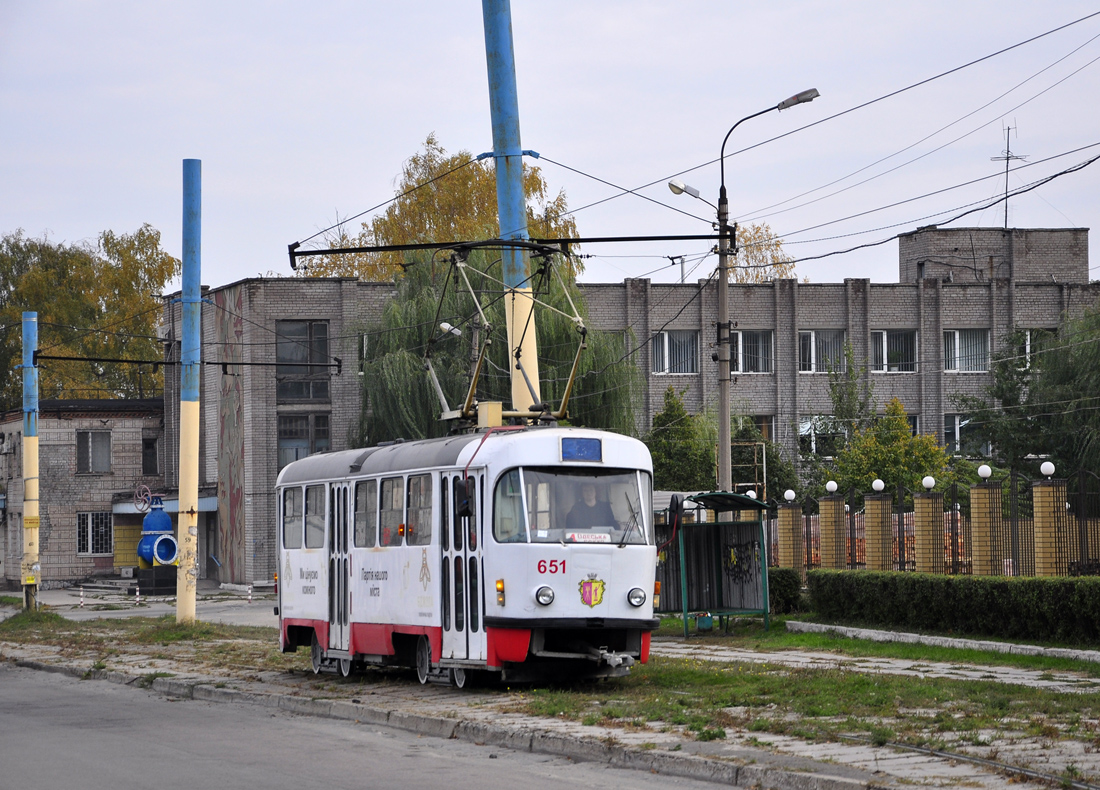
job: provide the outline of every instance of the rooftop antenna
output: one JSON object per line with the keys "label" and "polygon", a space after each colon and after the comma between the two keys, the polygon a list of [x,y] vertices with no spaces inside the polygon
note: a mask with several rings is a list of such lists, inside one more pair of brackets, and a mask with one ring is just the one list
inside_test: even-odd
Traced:
{"label": "rooftop antenna", "polygon": [[[1007,231],[1008,228],[1008,207],[1009,185],[1009,170],[1010,162],[1016,160],[1025,160],[1027,155],[1015,155],[1011,153],[1010,136],[1015,127],[1007,126],[1004,130],[1006,138],[1006,149],[1002,151],[1002,155],[998,157],[992,157],[991,161],[1005,161],[1005,213],[1004,226]],[[1018,127],[1015,128],[1018,138]]]}

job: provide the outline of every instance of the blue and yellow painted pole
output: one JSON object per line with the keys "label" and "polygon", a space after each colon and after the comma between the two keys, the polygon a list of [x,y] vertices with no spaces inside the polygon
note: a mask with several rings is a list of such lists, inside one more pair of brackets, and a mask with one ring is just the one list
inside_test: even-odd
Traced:
{"label": "blue and yellow painted pole", "polygon": [[[523,172],[516,76],[509,0],[482,0],[496,176],[499,230],[501,239],[528,240],[526,206],[522,178]],[[506,298],[508,344],[512,358],[512,405],[514,410],[527,411],[531,405],[533,388],[535,403],[541,402],[534,321],[531,314],[533,308],[532,289],[528,276],[526,251],[521,248],[510,248],[503,251],[503,278],[508,291]],[[531,390],[517,366],[517,360],[531,381]]]}
{"label": "blue and yellow painted pole", "polygon": [[177,574],[177,623],[194,623],[196,607],[198,515],[199,387],[201,353],[201,160],[186,158],[183,162],[183,225],[181,383],[179,469],[179,562]]}
{"label": "blue and yellow painted pole", "polygon": [[30,611],[38,610],[38,591],[41,579],[39,544],[39,509],[38,370],[35,363],[35,354],[38,342],[37,312],[24,312],[22,316],[23,372],[23,518],[23,557],[21,565],[21,578],[24,594],[24,609]]}

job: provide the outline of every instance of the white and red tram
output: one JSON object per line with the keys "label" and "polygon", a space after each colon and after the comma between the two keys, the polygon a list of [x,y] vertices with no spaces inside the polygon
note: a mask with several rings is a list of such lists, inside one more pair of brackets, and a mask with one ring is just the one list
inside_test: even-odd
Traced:
{"label": "white and red tram", "polygon": [[285,466],[277,480],[279,551],[278,609],[282,651],[310,647],[313,671],[334,663],[345,676],[356,662],[415,667],[421,682],[443,673],[461,687],[469,670],[491,671],[503,679],[519,680],[556,675],[602,677],[626,674],[635,661],[646,662],[654,620],[653,595],[656,559],[651,508],[652,462],[646,446],[630,437],[584,429],[518,427],[310,456]]}

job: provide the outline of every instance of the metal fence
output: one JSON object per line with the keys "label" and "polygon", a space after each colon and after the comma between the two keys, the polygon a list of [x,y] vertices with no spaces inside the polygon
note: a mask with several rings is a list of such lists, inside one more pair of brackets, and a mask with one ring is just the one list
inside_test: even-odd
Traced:
{"label": "metal fence", "polygon": [[1066,508],[1064,512],[1056,511],[1056,543],[1060,566],[1058,570],[1060,574],[1073,576],[1100,575],[1100,477],[1089,471],[1081,470],[1066,481]]}

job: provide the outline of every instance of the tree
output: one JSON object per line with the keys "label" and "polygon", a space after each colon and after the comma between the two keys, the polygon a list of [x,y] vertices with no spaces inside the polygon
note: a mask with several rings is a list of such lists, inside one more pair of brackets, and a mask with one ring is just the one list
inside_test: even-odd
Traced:
{"label": "tree", "polygon": [[714,488],[716,479],[714,446],[716,435],[703,416],[688,414],[679,393],[671,386],[665,392],[662,411],[654,415],[651,430],[645,439],[653,458],[654,470],[654,489],[670,491],[708,491]]}
{"label": "tree", "polygon": [[1022,471],[1037,466],[1039,456],[1052,456],[1057,467],[1068,473],[1079,468],[1100,470],[1100,309],[1090,308],[1077,318],[1067,321],[1056,338],[1052,333],[1018,330],[1006,336],[1000,352],[995,355],[991,367],[992,382],[982,397],[960,396],[955,398],[956,405],[971,418],[967,427],[973,438],[991,445],[993,462]]}
{"label": "tree", "polygon": [[828,380],[829,394],[833,409],[832,417],[834,432],[849,437],[857,430],[866,429],[873,420],[875,412],[875,403],[873,395],[873,385],[866,378],[866,368],[862,366],[856,367],[853,348],[849,342],[844,342],[844,363],[834,368],[830,363],[828,371]]}
{"label": "tree", "polygon": [[0,325],[6,333],[6,342],[0,345],[0,409],[15,409],[22,403],[21,344],[22,311],[37,311],[41,354],[82,357],[90,361],[43,360],[39,367],[39,389],[42,398],[136,397],[160,390],[163,375],[152,367],[91,361],[97,359],[161,359],[162,353],[155,332],[162,306],[159,295],[165,284],[180,271],[180,262],[160,249],[160,232],[146,224],[131,234],[101,233],[96,245],[53,243],[46,238],[29,239],[19,230],[0,239]]}
{"label": "tree", "polygon": [[886,406],[885,412],[868,427],[856,430],[846,446],[835,457],[835,479],[841,491],[853,488],[862,492],[870,491],[874,478],[883,479],[887,492],[901,486],[910,490],[919,490],[922,478],[930,474],[939,481],[949,467],[950,457],[931,435],[923,434],[913,435],[903,405],[894,397]]}
{"label": "tree", "polygon": [[[799,483],[797,471],[781,447],[763,437],[754,420],[747,417],[735,417],[733,423],[731,457],[733,483],[739,492],[743,492],[743,488],[737,488],[738,483],[753,482],[763,476],[766,490],[756,492],[760,498],[777,499],[788,489],[798,489]],[[764,458],[758,452],[762,449],[766,455],[766,475],[764,471]]]}
{"label": "tree", "polygon": [[763,283],[778,279],[787,279],[795,276],[795,260],[784,252],[782,240],[773,234],[768,222],[741,224],[737,225],[737,254],[731,265],[729,276],[730,282],[741,283]]}
{"label": "tree", "polygon": [[[466,396],[477,351],[487,334],[478,309],[464,285],[456,288],[456,275],[439,265],[434,272],[428,264],[431,255],[411,256],[412,263],[398,279],[396,297],[387,302],[380,320],[365,327],[366,345],[362,368],[363,396],[361,418],[355,443],[364,444],[401,438],[412,439],[445,435],[452,425],[439,421],[441,406],[425,367],[425,355],[429,356],[450,408],[457,408]],[[570,422],[632,435],[642,386],[641,376],[629,355],[624,334],[588,330],[577,379],[569,405]],[[537,296],[561,313],[536,307],[535,322],[540,349],[541,397],[556,407],[560,403],[580,337],[574,323],[562,314],[570,311],[566,293],[584,314],[579,292],[572,280],[552,278]],[[504,336],[505,325],[503,287],[484,275],[483,270],[500,259],[481,251],[472,252],[465,268],[492,331],[487,364],[478,381],[476,400],[510,402],[511,361]],[[439,331],[439,324],[445,321],[463,332],[459,338]]]}
{"label": "tree", "polygon": [[[497,214],[495,169],[489,160],[476,161],[471,153],[464,150],[450,156],[431,133],[425,140],[423,149],[405,162],[396,186],[396,198],[383,213],[362,224],[358,234],[349,235],[342,229],[327,239],[330,249],[458,241],[478,241],[499,238]],[[532,238],[564,238],[577,236],[575,222],[568,212],[564,190],[553,195],[539,168],[523,164],[523,187],[527,202],[528,233]],[[372,254],[347,254],[311,257],[297,271],[302,276],[345,276],[374,281],[394,280],[404,269],[409,256],[403,253],[388,252]],[[580,258],[569,257],[566,267],[573,276],[584,270]]]}

